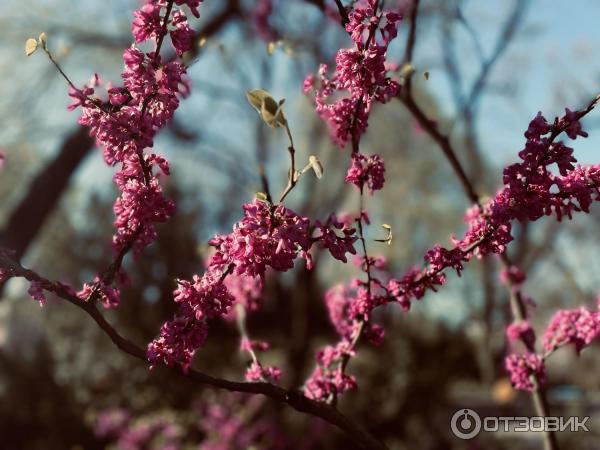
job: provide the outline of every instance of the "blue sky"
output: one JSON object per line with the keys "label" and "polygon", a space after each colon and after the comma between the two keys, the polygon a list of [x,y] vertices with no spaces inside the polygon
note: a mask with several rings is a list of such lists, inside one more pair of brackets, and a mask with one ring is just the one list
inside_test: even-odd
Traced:
{"label": "blue sky", "polygon": [[[554,116],[563,112],[565,107],[576,108],[588,102],[595,94],[600,93],[600,59],[597,55],[600,49],[600,2],[592,0],[559,1],[555,0],[538,0],[532,2],[522,28],[523,32],[511,45],[493,72],[491,80],[516,83],[517,91],[515,98],[509,100],[495,95],[488,95],[483,98],[480,117],[480,137],[485,152],[493,161],[502,164],[514,159],[524,142],[523,133],[530,119],[540,110],[551,120]],[[496,6],[489,2],[473,1],[467,3],[465,15],[481,36],[484,49],[488,54],[498,31],[499,19],[505,17],[513,2],[494,2]],[[575,147],[576,153],[583,163],[599,162],[600,158],[596,139],[592,135],[591,139],[578,141]],[[444,109],[448,107],[449,92],[441,72],[432,71],[430,88]],[[600,128],[600,112],[595,112],[587,122],[588,127]],[[469,65],[473,55],[464,54],[464,64]]]}

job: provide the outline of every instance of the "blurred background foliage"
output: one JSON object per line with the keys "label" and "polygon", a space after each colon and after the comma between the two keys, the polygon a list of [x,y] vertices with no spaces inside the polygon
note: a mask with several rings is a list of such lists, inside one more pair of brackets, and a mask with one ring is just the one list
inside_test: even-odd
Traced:
{"label": "blurred background foliage", "polygon": [[[164,183],[179,207],[175,218],[160,228],[160,238],[137,260],[124,262],[132,281],[119,308],[105,313],[117,329],[140,345],[149,342],[173,311],[173,281],[201,271],[207,240],[216,232],[226,232],[241,215],[241,205],[262,189],[258,166],[264,166],[273,192],[285,185],[287,161],[285,135],[265,127],[244,100],[245,90],[261,87],[286,100],[285,106],[302,163],[315,153],[324,163],[326,176],[320,181],[307,176],[289,198],[288,206],[314,219],[357,208],[357,194],[342,182],[349,154],[334,147],[300,86],[304,77],[350,42],[338,25],[321,12],[330,0],[277,0],[269,24],[282,41],[271,56],[256,32],[254,0],[206,0],[195,27],[206,42],[189,62],[192,93],[155,145],[172,163],[172,176]],[[41,55],[25,59],[23,41],[44,31],[65,70],[80,86],[95,72],[118,83],[123,49],[131,43],[129,28],[135,1],[4,0],[1,5],[0,90],[0,146],[7,156],[0,180],[0,243],[17,249],[24,262],[47,276],[80,286],[111,260],[113,176],[86,133],[76,125],[76,114],[66,112],[67,99],[65,83]],[[339,432],[280,405],[217,393],[160,369],[152,370],[120,353],[81,311],[54,299],[42,310],[26,296],[23,282],[13,280],[3,287],[0,303],[0,444],[3,449],[59,449],[134,448],[93,432],[102,411],[116,407],[128,412],[134,428],[159,419],[174,425],[184,448],[250,448],[211,431],[207,409],[219,405],[240,417],[242,431],[267,421],[278,435],[258,437],[251,448],[354,448]],[[574,5],[548,0],[496,2],[427,0],[422,3],[414,65],[419,103],[452,139],[478,188],[491,195],[500,183],[502,164],[516,159],[528,121],[541,108],[550,116],[565,106],[576,107],[598,90],[600,69],[597,57],[600,33],[592,20],[600,11],[598,3],[585,0]],[[392,306],[378,313],[388,332],[382,348],[361,347],[352,369],[361,387],[341,400],[340,408],[396,449],[540,449],[539,435],[486,434],[473,441],[459,441],[450,434],[449,418],[458,408],[469,407],[485,415],[532,415],[528,396],[512,391],[502,367],[508,311],[507,292],[498,284],[496,260],[472,261],[460,281],[455,276],[439,294],[429,295],[406,315]],[[463,230],[462,216],[468,204],[441,153],[399,102],[376,106],[363,146],[367,153],[381,153],[387,164],[385,189],[367,202],[372,221],[368,237],[382,237],[381,223],[391,224],[395,236],[391,245],[371,243],[371,252],[385,255],[394,274],[421,263],[423,254],[433,243],[444,243]],[[299,386],[314,366],[314,350],[335,339],[322,300],[324,290],[357,274],[355,268],[335,264],[327,254],[316,254],[313,272],[300,265],[292,272],[269,278],[263,310],[248,318],[251,335],[274,343],[266,358],[284,368],[284,385]],[[598,229],[600,214],[598,210],[560,226],[549,220],[518,226],[510,254],[530,275],[525,291],[537,301],[533,322],[539,331],[556,308],[593,304],[599,288]],[[549,363],[549,397],[553,413],[592,415],[592,433],[559,436],[564,448],[593,449],[600,432],[600,365],[597,346],[579,357],[561,349]],[[232,323],[213,323],[207,346],[198,352],[195,365],[214,375],[240,378],[247,361],[238,351],[239,337]],[[598,162],[597,114],[585,122],[592,137],[575,150],[586,161]],[[391,61],[401,61],[407,25],[388,56]],[[148,448],[169,448],[159,433]]]}

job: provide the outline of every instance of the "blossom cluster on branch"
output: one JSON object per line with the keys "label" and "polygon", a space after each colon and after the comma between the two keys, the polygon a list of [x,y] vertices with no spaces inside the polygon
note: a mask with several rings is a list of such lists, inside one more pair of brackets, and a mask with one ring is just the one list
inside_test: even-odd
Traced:
{"label": "blossom cluster on branch", "polygon": [[[179,61],[164,61],[160,52],[163,41],[168,34],[175,52],[180,56],[191,49],[194,34],[188,24],[184,5],[197,17],[201,0],[147,0],[135,13],[131,29],[135,43],[123,53],[124,69],[122,76],[122,86],[113,86],[110,82],[104,85],[106,98],[99,98],[97,90],[104,84],[96,74],[90,84],[81,89],[71,85],[69,95],[74,99],[69,109],[81,108],[80,124],[87,126],[101,148],[107,165],[120,167],[113,179],[120,193],[114,204],[116,234],[113,238],[113,246],[119,262],[131,248],[136,256],[157,237],[155,224],[167,221],[174,213],[174,203],[164,196],[159,180],[162,175],[169,175],[169,164],[163,157],[146,151],[153,146],[155,134],[169,122],[179,105],[180,98],[189,92],[185,66]],[[113,306],[118,303],[119,291],[109,286],[115,273],[99,275],[91,285],[86,285],[79,295],[84,299],[99,291],[105,306]],[[136,45],[149,42],[152,50],[145,52]],[[115,267],[113,271],[118,272],[121,267]]]}
{"label": "blossom cluster on branch", "polygon": [[585,307],[557,311],[550,321],[541,339],[543,353],[536,353],[536,334],[528,320],[515,321],[507,327],[506,332],[508,340],[511,345],[521,342],[525,349],[525,353],[511,352],[505,357],[505,367],[509,374],[514,387],[526,391],[532,391],[535,387],[534,382],[538,382],[542,388],[546,382],[545,360],[559,348],[565,346],[572,345],[578,356],[585,347],[590,345],[600,337],[600,298],[595,312]]}
{"label": "blossom cluster on branch", "polygon": [[319,69],[319,80],[312,74],[306,77],[303,88],[305,93],[315,90],[316,111],[329,127],[334,142],[342,148],[349,141],[357,141],[367,128],[369,116],[374,102],[385,103],[398,94],[401,85],[389,77],[387,73],[390,67],[386,60],[388,45],[397,35],[397,28],[402,15],[395,11],[378,11],[377,0],[365,0],[357,3],[348,15],[349,21],[345,26],[354,43],[354,47],[349,49],[341,49],[337,52],[335,72],[328,78],[328,65],[322,64]]}
{"label": "blossom cluster on branch", "polygon": [[[216,250],[209,259],[205,273],[201,276],[195,275],[192,281],[178,280],[179,287],[174,294],[175,301],[181,305],[174,319],[163,325],[159,337],[148,346],[148,356],[151,363],[163,362],[168,365],[179,364],[185,369],[190,365],[194,352],[205,340],[210,319],[227,316],[235,303],[247,304],[254,301],[247,296],[256,297],[256,291],[260,289],[268,268],[282,273],[293,268],[295,260],[299,258],[305,259],[308,268],[312,268],[311,247],[319,241],[336,258],[346,260],[345,253],[354,253],[352,234],[342,227],[342,235],[336,234],[335,229],[340,229],[339,221],[333,219],[318,225],[319,233],[313,237],[313,228],[308,218],[300,215],[280,204],[276,205],[258,199],[244,205],[244,216],[233,228],[231,234],[215,236],[209,243]],[[253,365],[248,377],[255,380],[261,367]],[[239,281],[247,285],[253,283],[252,289],[239,289]],[[275,372],[269,368],[263,368],[265,377],[272,376]],[[225,281],[229,275],[237,279],[228,285]]]}
{"label": "blossom cluster on branch", "polygon": [[108,443],[114,443],[119,450],[141,450],[148,449],[177,450],[191,448],[202,450],[219,450],[257,448],[281,449],[290,448],[290,442],[266,413],[264,399],[257,396],[251,396],[234,393],[222,393],[218,395],[205,395],[200,399],[193,401],[189,412],[178,414],[172,411],[141,414],[122,408],[111,408],[100,411],[96,416],[94,431],[97,436]]}

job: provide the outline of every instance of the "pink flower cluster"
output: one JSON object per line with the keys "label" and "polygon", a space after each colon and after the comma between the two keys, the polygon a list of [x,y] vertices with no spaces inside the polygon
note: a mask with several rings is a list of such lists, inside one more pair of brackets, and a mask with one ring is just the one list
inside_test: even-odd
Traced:
{"label": "pink flower cluster", "polygon": [[546,379],[544,362],[541,356],[534,353],[527,353],[522,355],[518,354],[511,354],[506,357],[505,362],[505,366],[510,375],[513,386],[517,389],[523,390],[531,392],[535,387],[531,377],[534,376],[542,387],[545,383]]}
{"label": "pink flower cluster", "polygon": [[109,448],[117,448],[121,450],[145,450],[149,449],[172,450],[194,449],[203,450],[221,450],[263,448],[274,450],[281,450],[293,447],[277,427],[277,423],[264,407],[265,399],[262,397],[229,392],[215,394],[208,392],[192,403],[191,408],[187,408],[182,411],[172,410],[162,412],[138,413],[122,408],[110,408],[102,411],[97,415],[94,428],[94,434],[106,441]]}
{"label": "pink flower cluster", "polygon": [[413,299],[422,299],[428,290],[436,291],[436,287],[445,284],[446,276],[443,271],[448,268],[454,268],[459,276],[463,268],[463,263],[469,260],[469,254],[457,247],[449,250],[437,245],[426,253],[425,260],[428,263],[425,269],[414,267],[408,270],[401,279],[391,278],[387,284],[387,289],[391,299],[399,304],[404,311],[409,311]]}
{"label": "pink flower cluster", "polygon": [[276,450],[280,450],[293,447],[280,431],[273,420],[264,416],[264,398],[234,393],[226,393],[211,401],[198,402],[196,408],[199,418],[197,424],[199,429],[206,437],[199,448],[203,450],[226,450],[235,449],[266,448]]}
{"label": "pink flower cluster", "polygon": [[530,323],[526,320],[514,322],[507,327],[506,331],[506,335],[510,343],[521,341],[525,344],[528,349],[533,349],[535,342],[536,337],[533,329]]}
{"label": "pink flower cluster", "polygon": [[252,16],[254,27],[258,36],[266,42],[275,42],[279,37],[278,32],[273,28],[269,22],[269,20],[273,12],[273,0],[257,0],[256,4],[252,12]]}
{"label": "pink flower cluster", "polygon": [[[434,289],[445,282],[444,269],[453,268],[460,274],[463,263],[475,256],[479,257],[491,253],[501,254],[512,240],[511,227],[513,220],[527,220],[534,221],[546,215],[555,215],[559,221],[565,215],[570,218],[572,210],[588,212],[592,202],[600,198],[600,166],[574,166],[575,160],[572,155],[572,149],[554,139],[563,131],[573,138],[586,135],[579,123],[580,112],[572,112],[567,109],[564,117],[555,119],[551,126],[539,113],[524,134],[527,139],[525,149],[518,154],[522,161],[506,168],[504,172],[505,186],[490,200],[481,206],[475,205],[468,210],[465,218],[467,230],[462,239],[453,239],[455,246],[451,250],[436,246],[425,255],[428,266],[424,269],[412,269],[401,279],[391,279],[388,283],[388,289],[393,298],[405,309],[410,308],[410,300],[422,298],[427,289]],[[511,279],[518,285],[524,281],[524,275],[514,268],[502,275],[507,280]],[[552,168],[555,164],[560,175],[553,174]]]}
{"label": "pink flower cluster", "polygon": [[159,445],[162,450],[178,450],[182,448],[181,443],[184,431],[180,426],[172,422],[165,417],[149,417],[136,422],[128,411],[118,408],[105,410],[99,414],[94,431],[96,436],[116,442],[116,448],[123,450],[142,450],[148,448],[155,448]]}
{"label": "pink flower cluster", "polygon": [[282,373],[280,369],[276,367],[269,366],[263,365],[256,361],[253,361],[247,369],[245,375],[246,380],[253,382],[268,380],[276,382],[281,378]]}
{"label": "pink flower cluster", "polygon": [[332,401],[345,392],[357,388],[355,377],[345,373],[345,367],[349,359],[355,355],[355,348],[356,342],[360,336],[364,336],[372,345],[380,345],[384,338],[384,331],[381,326],[372,322],[371,313],[374,308],[387,301],[387,291],[379,279],[372,277],[370,283],[355,279],[351,282],[350,286],[337,285],[328,290],[325,296],[325,301],[329,314],[329,318],[340,338],[339,342],[332,346],[327,346],[319,351],[316,356],[316,366],[312,373],[305,383],[304,392],[307,397],[321,401]]}
{"label": "pink flower cluster", "polygon": [[[234,225],[232,233],[225,235],[217,235],[209,243],[216,249],[208,262],[206,271],[202,277],[195,275],[192,282],[179,280],[179,287],[173,295],[181,307],[174,320],[163,325],[160,335],[148,346],[148,358],[153,364],[162,361],[168,365],[179,364],[185,369],[189,367],[195,350],[203,343],[207,333],[209,319],[226,316],[236,301],[246,305],[255,305],[257,289],[262,287],[267,268],[283,272],[293,268],[296,258],[304,258],[310,269],[312,261],[309,251],[314,242],[320,242],[331,251],[334,257],[345,258],[343,251],[352,252],[354,240],[346,229],[342,237],[332,235],[329,226],[339,227],[339,223],[331,218],[327,225],[320,225],[321,235],[315,238],[311,237],[310,220],[281,205],[273,205],[264,201],[256,200],[243,206],[244,218]],[[229,282],[229,288],[225,281],[229,274],[241,278],[242,282],[252,284],[249,289],[240,288],[239,279]],[[252,367],[249,373],[249,378],[255,378],[259,367]],[[272,371],[262,376],[275,376]],[[237,295],[232,295],[231,286]]]}
{"label": "pink flower cluster", "polygon": [[[342,340],[337,345],[327,347],[317,355],[317,366],[305,385],[305,395],[319,400],[332,401],[341,393],[356,386],[355,380],[344,372],[348,359],[354,356],[356,337],[366,325],[367,334],[375,335],[375,343],[383,337],[382,329],[370,330],[369,319],[374,308],[392,301],[399,303],[404,310],[409,310],[412,299],[421,299],[428,290],[434,290],[445,283],[445,269],[454,269],[460,277],[465,262],[476,256],[482,256],[489,253],[502,253],[512,238],[510,233],[512,220],[535,220],[545,215],[555,214],[559,220],[573,210],[587,211],[592,201],[598,199],[600,186],[599,167],[575,167],[571,149],[554,139],[563,131],[571,137],[585,136],[578,121],[583,113],[567,111],[563,118],[558,118],[550,126],[540,113],[531,123],[525,135],[527,139],[526,149],[519,153],[522,162],[509,166],[505,171],[505,185],[496,196],[482,206],[476,205],[466,213],[467,231],[462,239],[452,239],[455,245],[451,250],[436,245],[425,254],[426,268],[411,268],[401,279],[391,278],[386,281],[371,275],[372,260],[366,257],[361,265],[368,276],[368,281],[354,280],[350,288],[337,288],[328,294],[327,301],[331,319]],[[526,356],[513,354],[507,358],[506,365],[516,386],[523,389],[533,389],[529,377],[532,373],[537,374],[539,383],[543,382],[543,358],[533,352],[535,333],[526,320],[508,326],[507,333],[511,341],[522,340],[529,352]],[[363,165],[366,157],[355,152],[348,178],[360,187],[368,182],[368,165]],[[589,316],[584,316],[581,335],[571,333],[559,339],[580,339],[574,342],[587,342],[596,337],[596,329],[589,320]],[[501,277],[517,290],[526,277],[517,267],[510,267]],[[555,175],[550,168],[556,166],[560,175]]]}
{"label": "pink flower cluster", "polygon": [[305,79],[304,86],[305,94],[315,87],[316,112],[329,126],[332,138],[337,145],[344,147],[349,140],[357,141],[366,130],[373,102],[385,103],[398,94],[400,88],[400,84],[387,76],[386,54],[389,43],[396,37],[398,24],[401,18],[400,14],[392,11],[378,12],[377,0],[367,0],[356,3],[350,14],[346,29],[354,42],[354,48],[339,50],[336,57],[336,69],[332,77],[327,76],[328,67],[322,64],[319,70],[320,86],[316,87],[316,78],[311,74]]}
{"label": "pink flower cluster", "polygon": [[581,308],[570,310],[561,310],[555,313],[542,338],[544,351],[547,353],[551,352],[561,346],[573,344],[578,354],[600,336],[600,311],[591,311],[586,308],[582,307]]}
{"label": "pink flower cluster", "polygon": [[235,304],[241,304],[247,312],[253,312],[258,310],[263,297],[264,279],[258,276],[253,276],[230,274],[224,279],[224,284],[233,297]]}
{"label": "pink flower cluster", "polygon": [[382,158],[378,155],[366,156],[358,152],[352,153],[352,163],[345,178],[345,182],[356,185],[362,191],[365,185],[369,188],[372,195],[374,191],[382,189],[385,181],[384,175],[385,173],[385,166]]}
{"label": "pink flower cluster", "polygon": [[[354,255],[356,252],[354,245],[357,240],[356,229],[351,227],[348,222],[339,218],[332,214],[324,224],[317,220],[315,225],[319,234],[315,237],[320,241],[322,247],[328,249],[331,255],[336,259],[345,263],[347,262],[346,254],[349,253]],[[343,235],[339,236],[336,230]]]}
{"label": "pink flower cluster", "polygon": [[120,293],[118,289],[108,285],[102,281],[101,277],[96,277],[92,284],[85,283],[82,290],[77,293],[77,297],[83,300],[87,300],[95,292],[96,292],[104,307],[108,309],[119,305],[120,301]]}
{"label": "pink flower cluster", "polygon": [[243,336],[240,342],[240,350],[248,353],[253,359],[247,368],[245,374],[245,380],[253,382],[264,381],[268,380],[276,382],[280,379],[282,374],[281,370],[276,367],[261,364],[256,357],[256,352],[263,352],[269,349],[270,347],[269,343],[265,341],[252,340]]}
{"label": "pink flower cluster", "polygon": [[[179,55],[191,49],[193,35],[183,11],[166,0],[146,0],[139,10],[134,11],[132,31],[136,43],[152,42],[155,46],[152,51],[144,52],[134,45],[126,50],[123,56],[125,67],[122,75],[123,87],[113,87],[109,82],[106,86],[107,100],[103,101],[94,94],[102,83],[96,74],[91,83],[82,89],[70,88],[69,94],[74,100],[69,109],[81,107],[80,123],[89,127],[98,144],[103,150],[104,158],[107,164],[121,166],[113,178],[121,194],[114,203],[116,233],[113,238],[115,253],[121,253],[133,249],[135,254],[139,254],[144,247],[156,239],[155,224],[167,221],[174,212],[174,205],[172,201],[164,197],[159,181],[160,173],[168,175],[169,165],[165,159],[154,154],[145,154],[144,150],[152,146],[156,134],[172,117],[179,104],[179,98],[187,94],[189,88],[185,79],[186,67],[179,61],[162,62],[159,47],[166,35],[170,35],[171,43]],[[175,5],[186,5],[197,17],[200,0],[176,0]]]}
{"label": "pink flower cluster", "polygon": [[308,218],[299,215],[281,205],[272,205],[266,202],[256,200],[244,205],[244,218],[234,226],[233,232],[228,235],[218,235],[209,242],[217,250],[211,259],[210,267],[224,267],[230,264],[235,266],[234,274],[264,277],[267,266],[279,271],[286,271],[293,268],[294,260],[299,257],[304,258],[310,267],[311,259],[308,251],[313,243],[310,237],[310,222]]}
{"label": "pink flower cluster", "polygon": [[29,288],[27,292],[32,298],[34,300],[38,301],[41,307],[45,306],[47,302],[44,292],[44,283],[36,281],[32,281]]}
{"label": "pink flower cluster", "polygon": [[600,311],[593,312],[582,307],[574,310],[560,310],[553,317],[542,338],[544,355],[534,354],[536,335],[528,320],[517,321],[509,325],[506,330],[507,337],[510,343],[520,341],[525,345],[527,352],[524,356],[514,353],[507,356],[505,360],[505,366],[510,375],[514,386],[518,389],[530,391],[534,388],[531,378],[532,374],[536,376],[542,386],[545,380],[544,367],[544,361],[553,351],[562,346],[573,344],[578,354],[600,336]]}

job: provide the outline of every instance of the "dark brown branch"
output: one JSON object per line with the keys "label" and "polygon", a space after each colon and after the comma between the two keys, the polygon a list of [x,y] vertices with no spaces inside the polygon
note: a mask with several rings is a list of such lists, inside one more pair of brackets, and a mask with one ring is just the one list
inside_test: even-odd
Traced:
{"label": "dark brown branch", "polygon": [[174,1],[175,0],[168,0],[166,8],[165,16],[164,16],[160,34],[157,43],[155,53],[155,59],[159,58],[160,54],[161,47],[165,37],[168,32],[168,24]]}
{"label": "dark brown branch", "polygon": [[343,28],[349,23],[349,19],[348,12],[346,8],[342,3],[341,0],[335,0],[336,5],[338,9],[340,16],[340,22]]}
{"label": "dark brown branch", "polygon": [[[320,418],[337,427],[344,432],[365,449],[387,450],[386,446],[362,427],[331,406],[308,398],[299,391],[284,388],[265,382],[240,382],[214,377],[196,370],[190,370],[186,373],[174,369],[179,375],[191,378],[199,382],[213,387],[230,391],[254,394],[260,394],[288,405],[300,412]],[[52,282],[42,277],[35,272],[25,268],[9,256],[7,252],[0,249],[0,266],[9,276],[22,278],[40,283],[44,289],[52,293],[85,311],[120,350],[148,364],[145,350],[122,336],[103,316],[94,303],[84,301],[77,297],[62,284]]]}
{"label": "dark brown branch", "polygon": [[417,18],[418,11],[419,5],[419,0],[414,0],[411,10],[410,19],[410,27],[408,33],[407,42],[403,59],[403,64],[408,64],[412,63],[412,62],[416,40]]}
{"label": "dark brown branch", "polygon": [[416,103],[411,91],[405,89],[401,93],[399,98],[413,115],[417,120],[420,125],[438,145],[450,163],[460,182],[469,200],[474,203],[479,203],[479,197],[471,183],[457,156],[453,149],[448,137],[440,132],[436,123],[428,118],[420,107]]}

